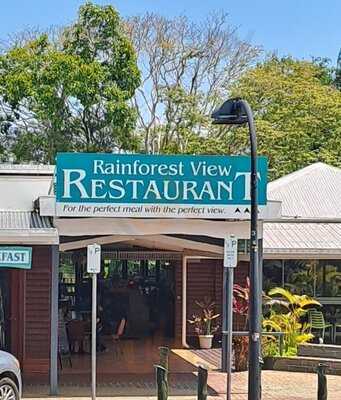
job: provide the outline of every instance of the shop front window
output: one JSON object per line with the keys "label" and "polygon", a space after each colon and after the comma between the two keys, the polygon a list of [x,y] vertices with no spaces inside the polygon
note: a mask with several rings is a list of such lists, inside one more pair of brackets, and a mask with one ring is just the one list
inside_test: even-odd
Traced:
{"label": "shop front window", "polygon": [[293,293],[301,295],[306,295],[314,297],[316,292],[315,290],[317,277],[316,272],[316,268],[317,260],[284,260],[284,287]]}
{"label": "shop front window", "polygon": [[263,289],[267,294],[270,289],[276,287],[282,287],[284,283],[283,268],[283,260],[263,260]]}
{"label": "shop front window", "polygon": [[318,277],[317,282],[316,293],[318,297],[341,297],[341,260],[320,260],[318,270]]}
{"label": "shop front window", "polygon": [[313,297],[341,297],[341,260],[303,260],[293,259],[291,260],[264,260],[263,265],[263,288],[266,293],[272,288],[277,287],[283,287],[296,294],[304,294]]}

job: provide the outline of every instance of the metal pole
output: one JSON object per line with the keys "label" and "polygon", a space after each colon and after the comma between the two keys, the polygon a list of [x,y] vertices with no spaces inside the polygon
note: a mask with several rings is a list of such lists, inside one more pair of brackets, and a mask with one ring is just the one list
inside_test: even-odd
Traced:
{"label": "metal pole", "polygon": [[223,336],[226,337],[227,345],[226,370],[227,374],[227,400],[231,400],[232,396],[232,344],[233,322],[233,292],[234,272],[234,268],[223,268],[227,270],[227,305],[226,303],[227,309],[227,335]]}
{"label": "metal pole", "polygon": [[182,305],[182,346],[185,348],[189,348],[189,346],[187,343],[187,262],[188,258],[187,256],[183,256],[182,261],[182,299],[181,297]]}
{"label": "metal pole", "polygon": [[92,333],[91,338],[92,336],[91,351],[91,363],[92,381],[91,392],[92,400],[96,400],[96,337],[97,315],[97,274],[93,272],[92,277]]}
{"label": "metal pole", "polygon": [[[259,304],[261,316],[262,319],[262,314],[263,308],[262,310],[263,300],[263,239],[258,239],[258,260],[259,282],[259,294],[258,292],[259,298]],[[260,321],[259,323],[260,327],[260,331],[259,356],[259,360],[260,364],[259,369],[259,382],[260,388],[259,386],[260,397],[261,399],[262,391],[262,385],[261,372],[264,365],[264,361],[262,353],[262,322]],[[262,228],[263,230],[263,225]]]}
{"label": "metal pole", "polygon": [[223,290],[222,321],[222,358],[221,360],[222,372],[227,372],[227,365],[228,351],[227,324],[227,309],[228,311],[227,305],[228,289],[227,291],[228,272],[228,268],[224,266],[223,271]]}
{"label": "metal pole", "polygon": [[260,287],[260,278],[258,268],[258,234],[257,230],[258,218],[257,178],[257,150],[256,133],[252,111],[248,103],[244,100],[239,100],[248,118],[248,122],[251,150],[251,216],[250,239],[250,292],[249,315],[249,355],[248,378],[248,400],[261,400],[261,371],[260,367],[261,345],[260,341],[261,329],[260,330],[261,322]]}

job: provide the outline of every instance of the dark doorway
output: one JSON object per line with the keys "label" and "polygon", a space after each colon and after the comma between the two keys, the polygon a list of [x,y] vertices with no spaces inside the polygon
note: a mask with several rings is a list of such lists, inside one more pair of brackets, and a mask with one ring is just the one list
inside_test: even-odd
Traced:
{"label": "dark doorway", "polygon": [[[98,276],[98,341],[97,350],[103,361],[102,366],[106,365],[106,372],[110,374],[112,368],[120,364],[120,370],[146,372],[146,367],[153,372],[154,359],[159,346],[173,346],[175,339],[175,265],[182,256],[170,254],[168,259],[165,252],[103,252],[101,272]],[[66,357],[60,357],[60,367],[67,373],[87,371],[89,358],[91,303],[91,277],[86,271],[86,254],[82,251],[62,253],[59,274],[59,305],[60,351],[64,352]],[[131,364],[134,358],[135,364]]]}

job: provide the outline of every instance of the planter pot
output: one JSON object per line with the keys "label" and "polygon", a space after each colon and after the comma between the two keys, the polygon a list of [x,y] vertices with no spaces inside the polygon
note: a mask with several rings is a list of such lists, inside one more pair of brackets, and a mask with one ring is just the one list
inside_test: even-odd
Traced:
{"label": "planter pot", "polygon": [[200,348],[203,349],[210,349],[212,346],[213,335],[199,335],[199,340]]}
{"label": "planter pot", "polygon": [[263,362],[264,362],[263,367],[262,369],[267,370],[273,370],[276,359],[273,357],[267,356],[269,357],[264,357]]}

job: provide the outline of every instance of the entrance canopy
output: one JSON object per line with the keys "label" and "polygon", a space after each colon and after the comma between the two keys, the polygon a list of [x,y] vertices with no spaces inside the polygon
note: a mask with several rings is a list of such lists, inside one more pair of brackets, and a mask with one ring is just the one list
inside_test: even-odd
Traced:
{"label": "entrance canopy", "polygon": [[53,223],[59,232],[59,236],[110,235],[124,235],[134,236],[157,235],[177,235],[175,234],[206,236],[217,238],[225,238],[227,234],[233,234],[239,238],[249,238],[249,221],[223,221],[176,219],[144,219],[122,218],[55,218]]}
{"label": "entrance canopy", "polygon": [[[239,239],[248,239],[250,235],[250,221],[236,221],[189,219],[171,219],[167,218],[161,219],[113,218],[61,218],[55,217],[53,224],[57,228],[60,237],[69,237],[74,239],[60,244],[60,250],[65,251],[82,248],[94,242],[101,244],[131,245],[144,248],[159,249],[184,252],[189,255],[195,254],[199,256],[216,256],[220,258],[223,256],[223,240],[228,235],[233,235]],[[258,228],[260,240],[263,236],[263,221],[259,221]],[[274,215],[278,215],[278,203],[272,208],[277,211]],[[213,238],[221,240],[214,242]]]}

